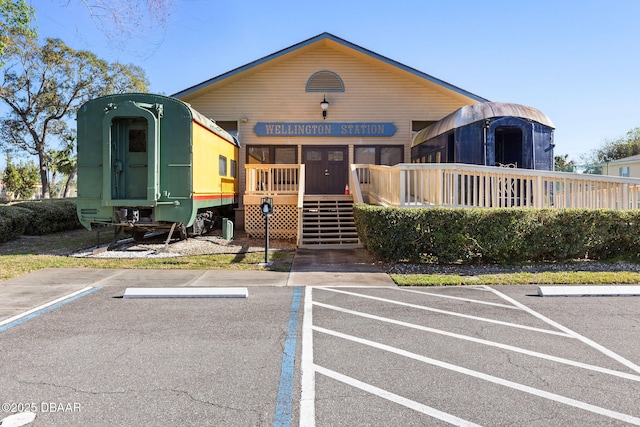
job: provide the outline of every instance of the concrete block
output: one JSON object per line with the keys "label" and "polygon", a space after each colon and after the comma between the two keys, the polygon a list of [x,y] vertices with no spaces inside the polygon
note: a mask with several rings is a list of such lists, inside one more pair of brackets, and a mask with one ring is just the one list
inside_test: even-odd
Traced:
{"label": "concrete block", "polygon": [[248,298],[248,292],[247,288],[222,288],[210,287],[206,288],[190,287],[181,287],[177,288],[126,288],[123,298]]}
{"label": "concrete block", "polygon": [[541,296],[640,296],[640,286],[633,285],[629,286],[608,285],[602,286],[589,286],[574,285],[570,286],[542,286],[538,287],[538,295]]}

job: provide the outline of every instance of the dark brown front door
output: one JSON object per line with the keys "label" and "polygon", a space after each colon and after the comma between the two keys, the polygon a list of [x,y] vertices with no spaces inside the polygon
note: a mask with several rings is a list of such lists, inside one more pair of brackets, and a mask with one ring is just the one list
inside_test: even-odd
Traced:
{"label": "dark brown front door", "polygon": [[305,194],[344,194],[345,187],[348,181],[348,152],[346,146],[306,146],[302,148],[303,162],[305,165]]}

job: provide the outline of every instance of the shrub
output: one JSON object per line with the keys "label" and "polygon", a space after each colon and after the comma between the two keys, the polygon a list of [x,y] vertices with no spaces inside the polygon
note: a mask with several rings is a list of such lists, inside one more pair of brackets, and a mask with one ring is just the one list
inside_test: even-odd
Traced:
{"label": "shrub", "polygon": [[76,211],[76,204],[73,200],[63,199],[42,199],[44,200],[21,202],[15,205],[30,211],[29,220],[23,234],[30,235],[42,235],[55,232],[75,229],[81,227]]}
{"label": "shrub", "polygon": [[479,209],[443,208],[404,209],[365,205],[354,205],[354,215],[359,237],[367,249],[381,259],[392,261],[430,261],[442,263],[513,263],[586,259],[600,260],[615,259],[640,260],[640,211],[623,211],[572,209],[527,209],[511,208]]}
{"label": "shrub", "polygon": [[525,209],[492,209],[488,210],[474,209],[466,214],[470,218],[469,225],[471,237],[476,243],[477,251],[474,260],[486,263],[502,263],[513,258],[514,253],[523,258],[528,258],[532,256],[530,247],[526,243],[526,235],[531,229],[535,222],[533,212]]}
{"label": "shrub", "polygon": [[0,205],[0,244],[17,238],[24,233],[24,231],[28,223],[30,216],[30,211],[26,209],[11,205]]}

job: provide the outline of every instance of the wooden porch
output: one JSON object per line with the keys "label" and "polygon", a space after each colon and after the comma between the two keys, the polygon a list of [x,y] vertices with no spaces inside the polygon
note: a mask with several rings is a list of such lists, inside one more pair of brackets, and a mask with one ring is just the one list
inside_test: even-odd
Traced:
{"label": "wooden porch", "polygon": [[436,164],[401,164],[393,166],[361,165],[352,165],[352,177],[360,179],[363,194],[368,194],[368,202],[385,206],[408,207],[426,207],[433,206],[482,208],[489,207],[569,208],[606,209],[620,210],[640,208],[640,179],[523,169],[440,163]]}
{"label": "wooden porch", "polygon": [[271,197],[274,201],[274,213],[270,221],[270,237],[296,240],[299,246],[328,248],[360,245],[353,224],[353,216],[346,207],[353,203],[364,203],[407,208],[432,207],[440,206],[449,207],[485,208],[489,207],[574,208],[625,210],[640,208],[640,179],[521,169],[458,164],[439,163],[435,164],[400,164],[393,166],[354,164],[350,167],[349,181],[350,195],[305,195],[305,165],[246,165],[246,189],[244,194],[245,216],[245,230],[251,237],[264,237],[264,218],[260,212],[259,206],[263,197]]}
{"label": "wooden porch", "polygon": [[305,194],[305,165],[245,165],[246,189],[244,194],[245,230],[250,237],[264,237],[265,220],[260,211],[261,200],[265,197],[272,197],[275,211],[270,219],[270,236],[275,238],[295,240],[299,247],[322,249],[360,247],[353,216],[353,197],[349,194],[333,194],[329,195]]}

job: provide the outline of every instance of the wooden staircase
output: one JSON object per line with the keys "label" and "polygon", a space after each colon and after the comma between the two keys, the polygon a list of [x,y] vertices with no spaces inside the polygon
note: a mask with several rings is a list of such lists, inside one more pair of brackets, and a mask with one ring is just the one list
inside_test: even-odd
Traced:
{"label": "wooden staircase", "polygon": [[343,248],[353,248],[362,247],[358,237],[354,222],[353,209],[353,198],[349,195],[305,195],[302,213],[302,227],[299,247],[306,248],[328,249]]}

